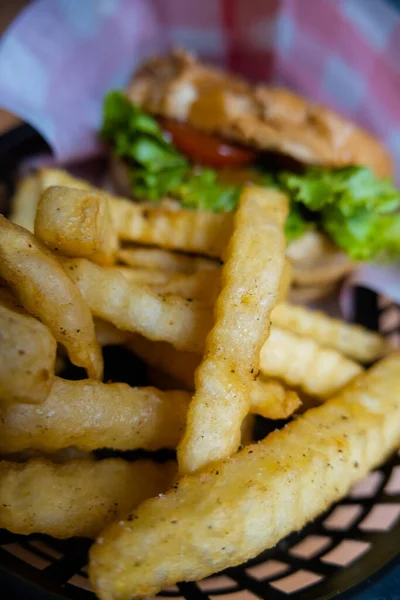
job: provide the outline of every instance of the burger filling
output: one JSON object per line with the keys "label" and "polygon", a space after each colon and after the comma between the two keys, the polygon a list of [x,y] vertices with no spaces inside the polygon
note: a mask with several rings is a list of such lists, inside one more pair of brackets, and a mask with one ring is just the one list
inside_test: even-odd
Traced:
{"label": "burger filling", "polygon": [[157,120],[134,105],[121,92],[113,91],[105,99],[102,137],[111,144],[116,155],[129,166],[132,194],[135,198],[157,202],[168,196],[178,199],[183,207],[218,212],[235,210],[243,184],[250,182],[281,189],[290,199],[291,210],[286,223],[286,236],[290,242],[311,229],[323,230],[336,245],[345,250],[351,259],[366,261],[380,257],[392,259],[400,256],[400,193],[389,180],[379,180],[367,167],[351,166],[334,170],[321,167],[304,167],[294,161],[227,142],[218,137],[199,131],[187,124],[161,118]]}

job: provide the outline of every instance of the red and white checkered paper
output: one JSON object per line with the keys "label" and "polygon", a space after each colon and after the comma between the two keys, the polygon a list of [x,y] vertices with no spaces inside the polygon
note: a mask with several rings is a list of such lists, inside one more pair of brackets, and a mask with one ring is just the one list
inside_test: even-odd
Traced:
{"label": "red and white checkered paper", "polygon": [[[109,89],[123,86],[133,69],[150,54],[178,45],[195,51],[206,60],[242,74],[253,80],[262,80],[288,86],[314,100],[332,107],[375,133],[393,153],[400,176],[400,13],[386,0],[35,0],[23,11],[5,33],[0,43],[0,106],[13,112],[32,124],[48,141],[59,162],[90,156],[99,150],[96,133],[101,121],[102,98]],[[395,270],[391,292],[400,302],[400,278]]]}

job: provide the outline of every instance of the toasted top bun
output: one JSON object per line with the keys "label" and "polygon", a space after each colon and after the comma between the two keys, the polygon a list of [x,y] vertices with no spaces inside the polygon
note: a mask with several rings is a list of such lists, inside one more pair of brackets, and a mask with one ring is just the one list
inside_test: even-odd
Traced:
{"label": "toasted top bun", "polygon": [[363,165],[371,168],[378,177],[390,176],[392,172],[391,158],[379,141],[362,129],[330,110],[314,104],[290,91],[263,85],[252,86],[241,79],[199,62],[195,56],[184,51],[175,51],[170,54],[150,59],[137,73],[128,87],[127,94],[132,101],[150,113],[188,123],[197,128],[258,149],[279,152],[305,164],[320,165],[333,168],[348,165]]}

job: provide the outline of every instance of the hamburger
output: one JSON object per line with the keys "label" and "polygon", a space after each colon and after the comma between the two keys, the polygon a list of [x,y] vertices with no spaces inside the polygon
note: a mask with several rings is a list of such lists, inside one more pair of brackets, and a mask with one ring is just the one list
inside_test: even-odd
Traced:
{"label": "hamburger", "polygon": [[392,164],[390,156],[378,140],[364,130],[330,110],[312,103],[290,91],[261,84],[252,85],[238,77],[202,63],[193,55],[184,51],[175,51],[164,56],[152,58],[141,67],[123,92],[111,91],[105,99],[102,135],[112,149],[112,177],[119,191],[139,201],[159,202],[167,198],[177,201],[184,208],[219,212],[235,210],[242,186],[250,182],[279,188],[289,196],[291,208],[285,230],[288,242],[288,255],[294,267],[294,284],[303,290],[303,297],[311,298],[327,291],[359,262],[394,258],[400,255],[400,195],[391,182]]}

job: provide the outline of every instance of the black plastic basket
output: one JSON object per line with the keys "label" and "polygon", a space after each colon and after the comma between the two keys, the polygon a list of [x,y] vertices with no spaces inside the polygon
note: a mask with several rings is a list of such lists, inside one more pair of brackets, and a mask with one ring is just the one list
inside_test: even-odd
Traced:
{"label": "black plastic basket", "polygon": [[[277,546],[245,564],[195,583],[181,583],[162,592],[160,597],[183,598],[190,600],[253,600],[257,598],[280,600],[289,596],[297,600],[322,600],[355,592],[355,588],[370,583],[372,576],[378,576],[398,562],[400,546],[400,452],[383,466],[369,475],[365,481],[355,487],[348,496],[302,530],[281,541]],[[38,535],[26,537],[0,530],[0,593],[1,598],[12,598],[12,593],[18,598],[47,600],[58,598],[73,600],[93,600],[86,569],[89,541],[81,539],[62,541]],[[355,315],[358,322],[387,336],[398,335],[400,331],[400,309],[388,300],[360,287],[356,292]],[[0,173],[9,190],[12,186],[11,174],[17,162],[33,152],[46,148],[44,142],[26,125],[0,138],[0,160],[5,159]]]}

